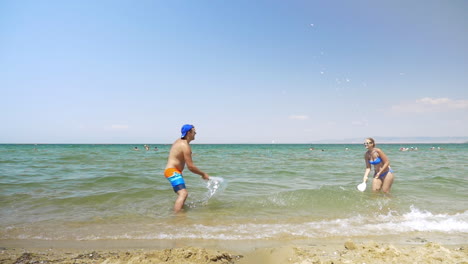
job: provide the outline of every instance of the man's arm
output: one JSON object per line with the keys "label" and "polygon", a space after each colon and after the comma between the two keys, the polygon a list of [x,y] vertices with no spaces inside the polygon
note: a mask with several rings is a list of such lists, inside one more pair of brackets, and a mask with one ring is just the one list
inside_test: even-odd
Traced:
{"label": "man's arm", "polygon": [[208,180],[209,180],[209,175],[197,168],[193,162],[192,157],[192,153],[190,145],[187,144],[187,145],[183,147],[184,158],[188,169],[192,172],[201,176],[203,179]]}

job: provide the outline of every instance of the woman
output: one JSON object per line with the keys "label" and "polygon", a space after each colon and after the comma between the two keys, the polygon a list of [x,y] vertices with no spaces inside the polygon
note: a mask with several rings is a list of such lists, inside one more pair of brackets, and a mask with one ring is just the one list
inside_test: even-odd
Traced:
{"label": "woman", "polygon": [[367,138],[364,144],[367,150],[364,157],[366,164],[366,168],[365,173],[363,178],[363,182],[367,182],[368,176],[371,169],[371,165],[374,165],[374,178],[372,184],[372,188],[373,192],[381,190],[385,193],[389,193],[394,179],[393,171],[391,169],[389,160],[382,150],[375,147],[375,142],[373,138]]}

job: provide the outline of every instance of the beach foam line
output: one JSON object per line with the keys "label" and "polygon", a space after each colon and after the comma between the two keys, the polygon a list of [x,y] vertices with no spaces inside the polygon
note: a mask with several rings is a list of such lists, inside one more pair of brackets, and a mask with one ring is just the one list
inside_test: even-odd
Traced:
{"label": "beach foam line", "polygon": [[200,224],[190,225],[182,228],[182,233],[180,227],[157,234],[147,234],[136,237],[139,239],[207,239],[226,240],[259,239],[286,238],[315,238],[337,236],[351,236],[392,235],[413,232],[441,232],[449,234],[463,233],[468,235],[468,211],[461,213],[452,215],[446,214],[435,214],[412,207],[410,212],[400,215],[391,212],[385,215],[378,215],[371,218],[358,215],[354,217],[345,219],[336,219],[323,221],[302,223],[298,224],[284,223],[273,224],[271,223],[258,223],[236,224],[209,226]]}
{"label": "beach foam line", "polygon": [[5,239],[26,239],[59,240],[63,239],[86,240],[113,239],[136,239],[140,240],[157,239],[202,239],[227,240],[288,239],[323,238],[338,236],[343,237],[386,235],[396,235],[414,232],[421,232],[450,234],[454,236],[466,236],[468,232],[468,211],[455,214],[434,214],[428,211],[421,210],[412,206],[409,212],[402,214],[394,212],[372,216],[357,215],[349,218],[336,219],[298,223],[277,223],[270,219],[264,222],[260,220],[249,223],[238,223],[232,222],[226,223],[198,224],[188,224],[184,222],[180,224],[170,225],[163,223],[155,223],[147,224],[136,230],[130,226],[115,225],[93,226],[86,226],[72,230],[55,230],[51,233],[44,229],[39,233],[34,230],[38,227],[23,228],[25,227],[0,230],[0,235]]}

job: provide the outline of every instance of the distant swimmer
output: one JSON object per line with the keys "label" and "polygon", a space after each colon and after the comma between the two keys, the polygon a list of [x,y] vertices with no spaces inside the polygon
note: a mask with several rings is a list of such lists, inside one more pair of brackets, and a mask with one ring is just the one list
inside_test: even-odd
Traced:
{"label": "distant swimmer", "polygon": [[181,127],[181,137],[174,142],[170,150],[168,160],[164,174],[171,184],[173,188],[174,192],[176,192],[178,196],[175,202],[174,208],[174,212],[179,212],[183,207],[188,194],[182,172],[186,164],[190,171],[201,176],[205,180],[209,180],[209,175],[197,168],[192,161],[192,153],[190,145],[191,140],[195,140],[196,131],[193,125],[186,124]]}
{"label": "distant swimmer", "polygon": [[371,170],[371,165],[374,165],[374,178],[372,184],[372,189],[374,192],[382,190],[385,193],[389,193],[391,189],[394,180],[394,176],[393,171],[390,167],[390,163],[388,158],[385,154],[381,149],[375,147],[375,142],[373,138],[367,138],[364,144],[367,150],[364,157],[366,165],[365,173],[363,178],[363,182],[367,182],[368,176]]}
{"label": "distant swimmer", "polygon": [[134,151],[139,151],[138,147],[134,147]]}

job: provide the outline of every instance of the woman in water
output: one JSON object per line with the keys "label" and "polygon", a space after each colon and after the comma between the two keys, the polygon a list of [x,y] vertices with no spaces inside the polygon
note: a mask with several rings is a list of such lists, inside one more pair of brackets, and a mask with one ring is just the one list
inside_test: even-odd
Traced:
{"label": "woman in water", "polygon": [[367,150],[364,157],[366,164],[366,168],[365,173],[363,178],[363,182],[367,182],[368,176],[371,170],[371,165],[374,165],[374,175],[372,185],[373,192],[381,190],[385,193],[389,193],[394,179],[393,171],[391,169],[389,160],[385,154],[381,149],[375,147],[375,142],[373,138],[367,138],[364,144]]}

